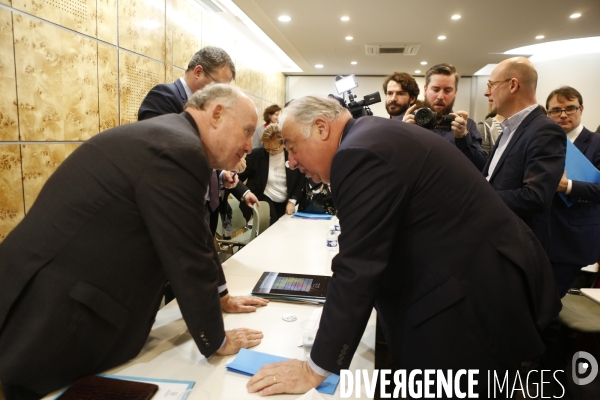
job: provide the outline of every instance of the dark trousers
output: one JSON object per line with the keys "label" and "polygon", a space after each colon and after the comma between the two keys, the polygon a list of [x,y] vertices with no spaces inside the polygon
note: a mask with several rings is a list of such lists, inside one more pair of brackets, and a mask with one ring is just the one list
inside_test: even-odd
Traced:
{"label": "dark trousers", "polygon": [[270,207],[270,226],[277,222],[279,218],[285,214],[286,209],[287,201],[280,203],[275,202],[266,195],[262,194],[258,196],[259,200],[268,202]]}

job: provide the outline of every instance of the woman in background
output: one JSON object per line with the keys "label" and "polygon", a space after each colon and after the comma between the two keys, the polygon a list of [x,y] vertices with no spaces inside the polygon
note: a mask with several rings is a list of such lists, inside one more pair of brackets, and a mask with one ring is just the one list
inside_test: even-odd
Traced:
{"label": "woman in background", "polygon": [[252,147],[253,149],[261,147],[261,140],[262,134],[265,128],[270,124],[277,124],[281,109],[278,105],[274,104],[265,109],[263,114],[263,118],[265,122],[264,125],[260,125],[257,129],[252,139]]}
{"label": "woman in background", "polygon": [[[293,170],[287,167],[288,152],[284,149],[282,136],[277,124],[270,124],[264,130],[261,137],[262,147],[254,149],[246,158],[247,165],[245,171],[239,175],[239,184],[232,190],[232,194],[240,201],[240,208],[247,221],[252,215],[251,205],[258,201],[267,201],[270,206],[270,221],[272,226],[282,215],[294,213],[296,204],[300,197],[305,177],[298,169]],[[246,184],[241,183],[247,179]]]}

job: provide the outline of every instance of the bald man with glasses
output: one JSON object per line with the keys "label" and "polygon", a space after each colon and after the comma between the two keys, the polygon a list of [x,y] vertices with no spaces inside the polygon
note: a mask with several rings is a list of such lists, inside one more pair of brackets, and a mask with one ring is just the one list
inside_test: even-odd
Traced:
{"label": "bald man with glasses", "polygon": [[501,62],[492,70],[485,95],[489,100],[492,112],[502,115],[506,118],[502,123],[503,131],[495,145],[483,170],[483,174],[505,203],[514,212],[530,227],[548,253],[549,247],[549,217],[552,200],[563,173],[566,150],[566,140],[564,130],[556,123],[549,119],[538,105],[535,94],[537,83],[537,72],[529,60],[523,57],[515,57]]}

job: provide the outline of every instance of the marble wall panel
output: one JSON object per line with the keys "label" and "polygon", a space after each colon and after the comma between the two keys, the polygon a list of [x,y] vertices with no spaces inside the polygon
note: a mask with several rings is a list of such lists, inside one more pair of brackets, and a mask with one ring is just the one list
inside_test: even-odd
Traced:
{"label": "marble wall panel", "polygon": [[119,12],[119,17],[118,21],[119,31],[119,45],[120,47],[162,62],[165,62],[165,0],[121,0],[118,2]]}
{"label": "marble wall panel", "polygon": [[11,6],[11,2],[12,4],[11,0],[0,0],[0,4],[5,4],[3,5]]}
{"label": "marble wall panel", "polygon": [[177,67],[172,67],[171,69],[171,73],[170,77],[166,77],[166,82],[174,82],[175,80],[180,78],[184,76],[185,74],[185,70]]}
{"label": "marble wall panel", "polygon": [[279,96],[279,81],[278,76],[276,72],[269,72],[264,74],[264,99],[271,103],[278,104]]}
{"label": "marble wall panel", "polygon": [[8,10],[4,9],[0,9],[0,55],[0,86],[2,89],[2,94],[0,97],[0,141],[18,141],[18,119],[16,89],[16,77],[14,63],[12,13]]}
{"label": "marble wall panel", "polygon": [[116,45],[117,43],[117,0],[97,0],[97,38],[108,43]]}
{"label": "marble wall panel", "polygon": [[120,112],[120,123],[124,124],[137,121],[137,114],[140,106],[147,93],[156,85],[165,82],[165,67],[163,63],[157,62],[119,49],[119,68]]}
{"label": "marble wall panel", "polygon": [[12,6],[17,9],[40,18],[84,34],[95,37],[97,33],[96,16],[96,0],[12,0]]}
{"label": "marble wall panel", "polygon": [[21,140],[33,141],[56,140],[85,140],[98,132],[98,99],[97,42],[85,37],[21,15],[14,14],[14,36],[20,132]]}
{"label": "marble wall panel", "polygon": [[247,90],[252,94],[258,97],[264,98],[264,73],[257,69],[252,68],[250,71],[249,82],[249,86]]}
{"label": "marble wall panel", "polygon": [[47,180],[67,157],[80,145],[78,144],[31,144],[27,145],[21,145],[22,163],[22,175],[25,207],[26,213],[30,208]]}
{"label": "marble wall panel", "polygon": [[4,239],[9,232],[24,218],[24,204],[22,183],[21,176],[21,158],[19,145],[0,145],[0,192],[2,195],[0,197],[0,242]]}
{"label": "marble wall panel", "polygon": [[213,22],[213,17],[211,17],[209,13],[202,13],[201,34],[201,43],[202,47],[211,46],[215,46],[214,42],[213,33],[211,26]]}
{"label": "marble wall panel", "polygon": [[287,90],[286,81],[286,77],[283,73],[279,72],[278,73],[279,84],[278,87],[278,103],[283,108],[287,100],[286,99]]}
{"label": "marble wall panel", "polygon": [[173,46],[173,65],[186,69],[191,58],[202,46],[202,25],[203,13],[197,7],[190,3],[190,0],[172,0],[173,11],[166,24],[171,27]]}
{"label": "marble wall panel", "polygon": [[118,71],[117,48],[100,43],[98,43],[98,81],[99,103],[99,116],[100,132],[119,125],[118,81]]}

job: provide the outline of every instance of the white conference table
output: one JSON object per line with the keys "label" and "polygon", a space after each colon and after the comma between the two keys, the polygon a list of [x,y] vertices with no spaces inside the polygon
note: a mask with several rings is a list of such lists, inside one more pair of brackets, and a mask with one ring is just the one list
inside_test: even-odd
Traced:
{"label": "white conference table", "polygon": [[[128,363],[104,372],[108,374],[160,379],[195,380],[195,386],[188,396],[188,400],[225,399],[259,399],[259,394],[249,394],[245,386],[250,377],[225,370],[235,356],[215,356],[208,360],[201,354],[187,329],[176,302],[172,302],[158,312],[156,320],[148,339],[139,355]],[[310,274],[331,275],[331,260],[335,254],[328,250],[325,244],[327,227],[332,221],[306,220],[285,216],[223,264],[230,294],[235,296],[248,295],[264,271],[293,272]],[[308,319],[319,306],[274,302],[270,302],[268,306],[259,308],[256,313],[234,314],[223,314],[226,330],[242,327],[260,330],[265,334],[261,344],[251,349],[257,351],[290,358],[304,359],[303,347],[297,345],[301,343],[301,322]],[[350,366],[351,370],[364,369],[372,371],[374,367],[375,341],[375,313],[373,313]],[[282,319],[283,314],[294,314],[298,319],[293,322],[287,322]],[[296,399],[302,395],[270,396],[275,399]],[[339,398],[339,384],[336,393],[325,397],[335,399]],[[54,399],[55,393],[44,399]]]}

